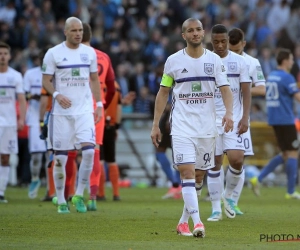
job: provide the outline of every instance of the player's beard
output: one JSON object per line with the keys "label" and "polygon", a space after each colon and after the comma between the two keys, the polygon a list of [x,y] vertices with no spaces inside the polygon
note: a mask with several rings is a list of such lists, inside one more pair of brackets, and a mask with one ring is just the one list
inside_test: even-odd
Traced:
{"label": "player's beard", "polygon": [[202,45],[203,40],[202,39],[198,42],[195,42],[189,41],[189,45],[194,48],[196,48]]}
{"label": "player's beard", "polygon": [[7,65],[7,64],[6,60],[2,59],[4,60],[0,60],[0,66],[2,67]]}

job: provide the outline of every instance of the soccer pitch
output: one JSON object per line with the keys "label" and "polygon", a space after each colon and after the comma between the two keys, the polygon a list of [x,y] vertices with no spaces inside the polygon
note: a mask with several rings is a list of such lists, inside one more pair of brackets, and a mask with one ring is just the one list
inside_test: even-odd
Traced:
{"label": "soccer pitch", "polygon": [[[263,188],[261,197],[255,197],[248,188],[244,189],[239,205],[244,214],[233,219],[227,219],[224,213],[222,222],[206,222],[211,212],[210,202],[200,201],[201,218],[206,228],[206,237],[202,239],[191,237],[177,236],[176,227],[182,211],[183,205],[183,200],[162,200],[161,196],[168,190],[164,188],[129,188],[121,189],[121,202],[113,202],[110,188],[107,192],[107,202],[97,202],[98,211],[78,214],[72,206],[70,214],[58,214],[54,205],[50,202],[40,202],[39,199],[34,200],[27,199],[27,189],[11,188],[7,190],[6,196],[9,201],[9,204],[0,204],[0,250],[17,249],[64,249],[138,250],[179,250],[184,249],[188,250],[209,249],[300,249],[300,241],[268,242],[263,237],[275,237],[275,241],[279,239],[277,235],[289,235],[289,241],[293,235],[295,240],[300,234],[299,200],[284,200],[285,188]],[[46,192],[42,188],[39,192],[39,198]],[[190,227],[192,230],[192,224],[190,219]],[[205,188],[203,194],[207,193]]]}

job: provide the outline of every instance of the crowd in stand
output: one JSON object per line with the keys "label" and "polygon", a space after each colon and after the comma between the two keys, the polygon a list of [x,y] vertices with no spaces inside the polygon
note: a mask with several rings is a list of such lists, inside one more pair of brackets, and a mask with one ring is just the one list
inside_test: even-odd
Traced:
{"label": "crowd in stand", "polygon": [[93,32],[92,46],[106,52],[111,58],[116,75],[116,79],[120,84],[123,97],[129,94],[135,97],[133,103],[126,103],[126,112],[152,113],[154,98],[158,90],[164,62],[169,55],[185,47],[185,43],[181,36],[181,23],[189,17],[195,17],[202,21],[206,34],[206,43],[209,47],[210,39],[210,28],[217,23],[224,24],[229,30],[234,27],[239,27],[244,31],[247,43],[245,51],[260,60],[265,76],[276,67],[275,54],[277,47],[285,47],[290,49],[294,52],[296,65],[294,74],[300,83],[300,77],[297,70],[300,66],[300,1],[294,0],[156,0],[66,0],[62,1],[50,0],[0,0],[0,40],[9,44],[12,48],[12,55],[11,66],[24,74],[26,70],[35,66],[34,61],[40,49],[50,45],[56,45],[64,40],[64,23],[67,17],[77,16],[84,22],[90,22]]}

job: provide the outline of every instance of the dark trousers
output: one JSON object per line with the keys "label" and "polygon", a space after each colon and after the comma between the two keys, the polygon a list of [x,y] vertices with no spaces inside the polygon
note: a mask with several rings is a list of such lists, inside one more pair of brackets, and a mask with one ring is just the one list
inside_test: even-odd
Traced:
{"label": "dark trousers", "polygon": [[19,138],[18,141],[18,145],[19,151],[18,155],[19,159],[17,174],[18,174],[18,179],[19,179],[21,184],[26,184],[31,182],[30,163],[30,156],[28,143],[28,139],[26,138]]}

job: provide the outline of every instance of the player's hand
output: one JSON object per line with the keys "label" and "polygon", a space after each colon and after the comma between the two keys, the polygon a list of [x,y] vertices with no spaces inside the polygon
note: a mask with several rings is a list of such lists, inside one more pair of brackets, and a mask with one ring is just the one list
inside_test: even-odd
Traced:
{"label": "player's hand", "polygon": [[224,126],[224,130],[226,133],[233,130],[233,116],[231,112],[226,112],[222,120],[222,126]]}
{"label": "player's hand", "polygon": [[23,129],[25,125],[25,124],[24,120],[20,119],[18,119],[17,124],[17,129],[19,130],[23,130]]}
{"label": "player's hand", "polygon": [[246,132],[247,132],[249,124],[248,118],[246,117],[241,117],[243,118],[239,121],[238,126],[238,134],[240,135]]}
{"label": "player's hand", "polygon": [[152,142],[156,148],[157,147],[158,147],[161,141],[161,134],[160,130],[158,126],[154,126],[152,127],[151,136]]}
{"label": "player's hand", "polygon": [[55,99],[59,104],[62,108],[66,109],[71,107],[71,101],[65,96],[61,94],[58,94]]}
{"label": "player's hand", "polygon": [[95,110],[94,114],[94,118],[95,124],[99,122],[102,116],[102,110],[103,108],[101,107],[97,107]]}

